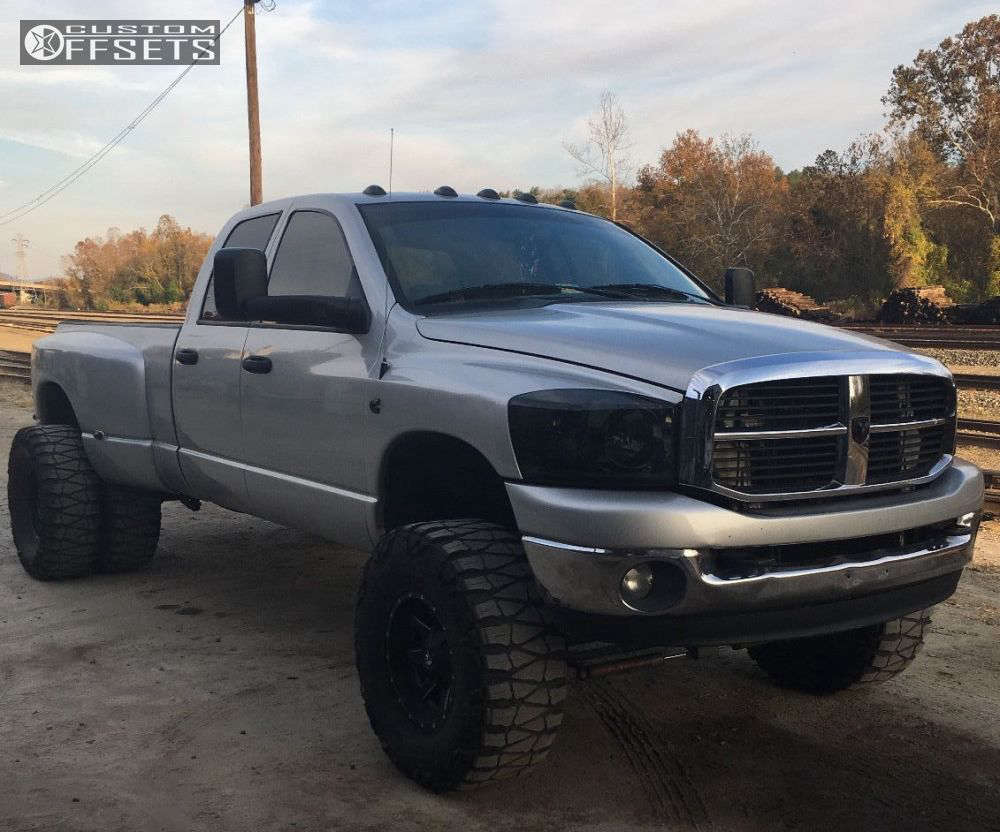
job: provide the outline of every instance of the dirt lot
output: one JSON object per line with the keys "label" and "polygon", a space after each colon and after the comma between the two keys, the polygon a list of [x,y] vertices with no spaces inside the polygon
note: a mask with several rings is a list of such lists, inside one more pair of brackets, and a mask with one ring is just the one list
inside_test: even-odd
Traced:
{"label": "dirt lot", "polygon": [[[161,553],[150,573],[57,584],[40,584],[25,577],[12,552],[4,509],[0,546],[0,830],[225,830],[428,829],[499,830],[634,829],[709,830],[1000,830],[1000,573],[984,566],[968,571],[956,598],[939,610],[921,661],[903,676],[883,687],[822,699],[775,690],[744,654],[733,652],[579,686],[572,695],[563,732],[550,761],[529,780],[443,798],[424,793],[394,772],[368,728],[352,663],[351,613],[362,555],[264,522],[210,508],[195,515],[173,504],[166,507]],[[30,410],[9,402],[0,405],[0,454],[15,430],[30,419]]]}

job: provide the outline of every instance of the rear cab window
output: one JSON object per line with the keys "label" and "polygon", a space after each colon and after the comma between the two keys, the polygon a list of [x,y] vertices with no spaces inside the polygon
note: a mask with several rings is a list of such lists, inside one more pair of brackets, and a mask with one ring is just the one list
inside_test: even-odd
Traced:
{"label": "rear cab window", "polygon": [[[236,224],[227,237],[221,248],[254,248],[264,252],[280,217],[280,212],[248,218]],[[214,295],[214,276],[210,276],[207,286],[199,321],[220,321],[225,319],[217,312]]]}

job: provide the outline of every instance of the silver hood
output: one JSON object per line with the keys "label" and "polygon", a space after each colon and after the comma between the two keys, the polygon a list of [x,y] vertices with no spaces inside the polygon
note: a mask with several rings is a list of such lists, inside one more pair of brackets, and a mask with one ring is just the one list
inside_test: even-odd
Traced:
{"label": "silver hood", "polygon": [[576,302],[521,309],[443,315],[417,320],[419,333],[429,339],[511,351],[584,365],[683,391],[697,370],[720,363],[766,355],[827,352],[892,351],[901,349],[889,342],[810,322],[733,308],[693,304],[615,303]]}

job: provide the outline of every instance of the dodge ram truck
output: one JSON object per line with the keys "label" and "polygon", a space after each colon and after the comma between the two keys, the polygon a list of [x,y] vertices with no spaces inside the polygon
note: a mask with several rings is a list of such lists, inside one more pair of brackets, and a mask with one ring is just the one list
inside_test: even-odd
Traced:
{"label": "dodge ram truck", "polygon": [[360,194],[298,196],[254,206],[226,222],[201,268],[182,325],[66,323],[34,344],[32,374],[37,423],[16,433],[9,459],[9,505],[16,552],[30,576],[51,580],[143,567],[157,549],[163,500],[178,500],[195,510],[203,500],[371,551],[356,594],[356,663],[367,714],[385,751],[401,772],[436,792],[520,774],[545,757],[560,723],[569,680],[653,663],[718,645],[743,649],[779,685],[820,694],[890,678],[914,660],[934,605],[951,596],[972,553],[982,507],[983,479],[976,467],[955,457],[956,393],[949,371],[933,359],[845,330],[751,311],[752,273],[730,270],[725,301],[665,252],[620,224],[568,208],[483,191],[466,197],[445,186],[426,194],[392,194],[372,185]]}

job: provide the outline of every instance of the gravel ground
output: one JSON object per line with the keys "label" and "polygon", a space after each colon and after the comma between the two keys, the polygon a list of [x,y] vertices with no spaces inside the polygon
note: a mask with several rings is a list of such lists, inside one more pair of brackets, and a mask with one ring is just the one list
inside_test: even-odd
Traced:
{"label": "gravel ground", "polygon": [[960,417],[975,419],[991,420],[1000,421],[1000,390],[980,390],[958,389],[958,410]]}
{"label": "gravel ground", "polygon": [[974,442],[963,439],[959,441],[957,452],[958,456],[966,459],[983,469],[1000,470],[1000,451],[985,445],[978,445]]}
{"label": "gravel ground", "polygon": [[1000,350],[942,349],[920,349],[915,351],[931,356],[948,366],[961,366],[967,368],[982,367],[1000,367]]}
{"label": "gravel ground", "polygon": [[[774,830],[1000,830],[1000,637],[1000,572],[986,567],[1000,547],[978,553],[984,565],[967,571],[957,595],[939,608],[922,657],[907,673],[882,686],[823,699],[773,688],[744,653],[725,650],[718,655],[576,686],[559,741],[548,762],[530,778],[453,796],[430,796],[400,776],[387,761],[368,727],[353,666],[350,617],[363,555],[260,520],[208,507],[195,515],[168,503],[159,555],[148,572],[55,584],[32,582],[20,569],[10,543],[6,512],[0,511],[0,827],[5,832],[317,830],[460,830],[471,832],[674,830],[770,832]],[[16,426],[29,423],[31,410],[0,401],[0,453],[4,453]]]}

